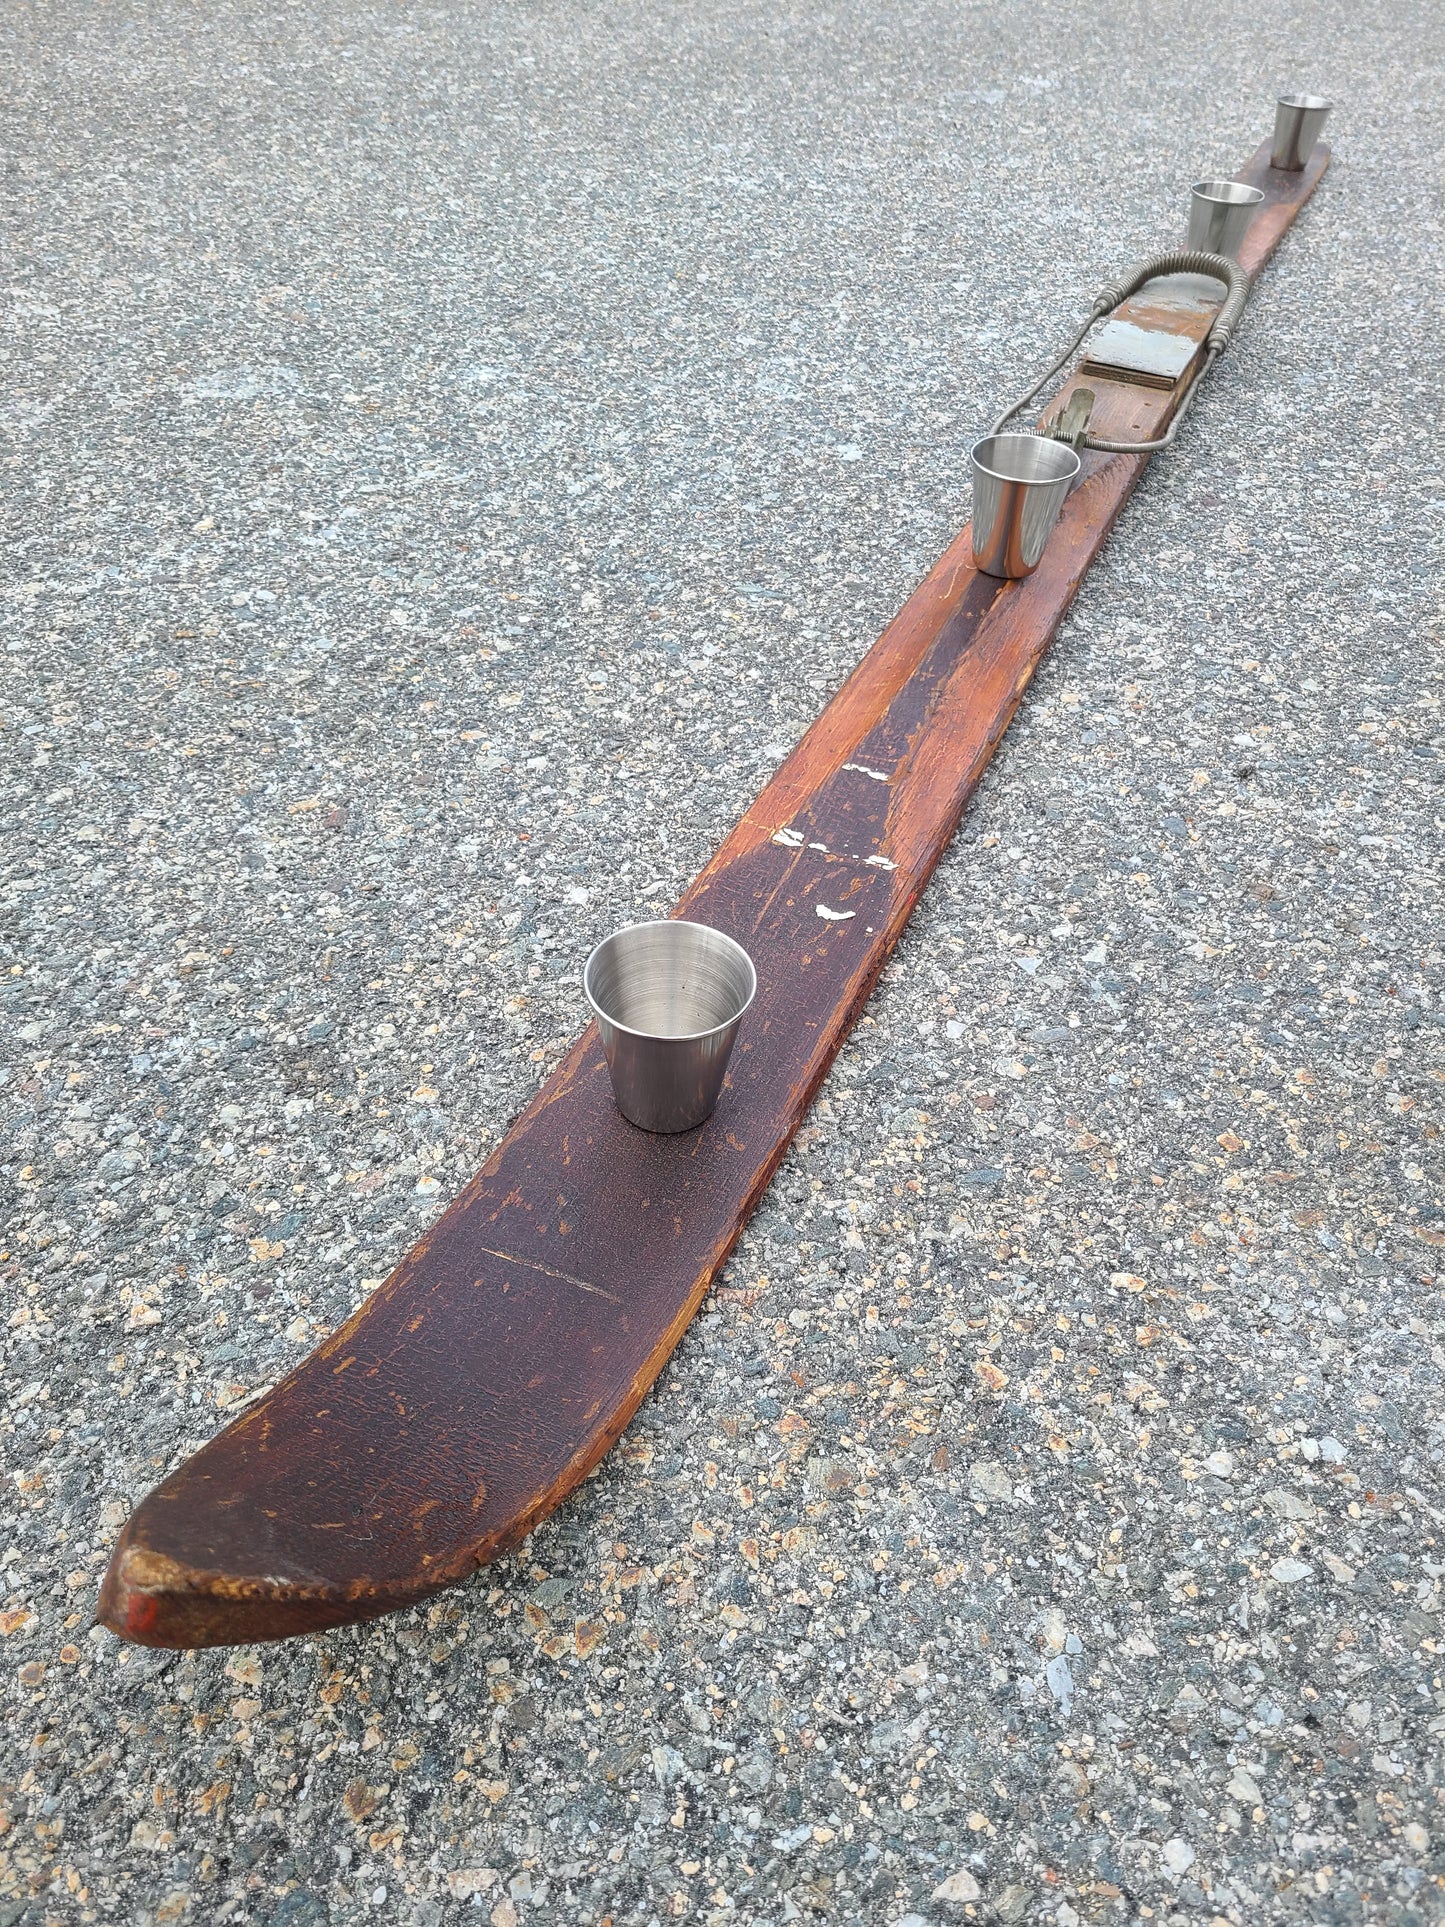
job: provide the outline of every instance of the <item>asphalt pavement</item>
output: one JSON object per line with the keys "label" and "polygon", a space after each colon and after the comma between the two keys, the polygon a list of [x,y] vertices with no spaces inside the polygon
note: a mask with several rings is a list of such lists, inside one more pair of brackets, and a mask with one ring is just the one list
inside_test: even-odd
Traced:
{"label": "asphalt pavement", "polygon": [[[1441,217],[1445,17],[1431,4],[715,5],[52,4],[5,12],[3,494],[7,565],[0,650],[0,1270],[5,1278],[0,1924],[659,1923],[1426,1923],[1445,1919],[1440,921]],[[1332,96],[1333,167],[1258,287],[1235,347],[1121,518],[822,1097],[709,1302],[618,1450],[521,1551],[420,1612],[283,1646],[181,1655],[130,1648],[91,1624],[103,1564],[131,1504],[354,1308],[474,1170],[582,1024],[579,964],[608,928],[667,908],[968,514],[966,447],[1122,266],[1182,236],[1190,181],[1243,164],[1291,87]]]}

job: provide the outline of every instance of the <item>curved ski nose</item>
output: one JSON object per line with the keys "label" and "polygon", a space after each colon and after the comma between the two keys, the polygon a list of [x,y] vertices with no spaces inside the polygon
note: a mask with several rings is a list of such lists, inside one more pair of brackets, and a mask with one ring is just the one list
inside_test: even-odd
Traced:
{"label": "curved ski nose", "polygon": [[300,1635],[375,1617],[412,1600],[399,1598],[359,1601],[334,1596],[295,1577],[198,1571],[145,1545],[147,1502],[131,1518],[107,1568],[97,1607],[96,1620],[130,1642],[155,1647],[181,1649],[244,1644]]}
{"label": "curved ski nose", "polygon": [[424,1288],[400,1307],[384,1286],[355,1321],[141,1500],[120,1535],[101,1589],[97,1618],[125,1639],[154,1647],[187,1648],[271,1641],[372,1619],[418,1603],[518,1542],[611,1443],[615,1427],[593,1429],[578,1452],[570,1407],[598,1396],[558,1361],[568,1353],[524,1286],[509,1295],[516,1322],[514,1351],[503,1349],[495,1326],[477,1333],[473,1290],[460,1299],[457,1319],[443,1331]]}

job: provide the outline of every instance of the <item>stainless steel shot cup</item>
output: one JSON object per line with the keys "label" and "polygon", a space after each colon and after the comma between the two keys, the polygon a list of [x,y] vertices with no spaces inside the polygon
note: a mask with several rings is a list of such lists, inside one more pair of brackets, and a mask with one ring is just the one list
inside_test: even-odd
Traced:
{"label": "stainless steel shot cup", "polygon": [[973,486],[972,546],[975,565],[982,573],[1017,580],[1034,571],[1081,463],[1075,451],[1064,443],[1030,433],[1006,433],[987,436],[975,443],[970,452]]}
{"label": "stainless steel shot cup", "polygon": [[1256,211],[1264,199],[1263,190],[1232,180],[1204,180],[1193,185],[1188,232],[1188,246],[1235,259]]}
{"label": "stainless steel shot cup", "polygon": [[583,974],[583,990],[596,1017],[618,1109],[631,1123],[654,1133],[679,1133],[700,1125],[715,1109],[742,1017],[755,997],[757,978],[751,959],[739,943],[709,926],[681,919],[628,925],[609,936],[589,955]]}
{"label": "stainless steel shot cup", "polygon": [[1328,99],[1310,95],[1282,96],[1277,103],[1271,163],[1274,168],[1287,171],[1300,171],[1305,167],[1318,141],[1332,104]]}

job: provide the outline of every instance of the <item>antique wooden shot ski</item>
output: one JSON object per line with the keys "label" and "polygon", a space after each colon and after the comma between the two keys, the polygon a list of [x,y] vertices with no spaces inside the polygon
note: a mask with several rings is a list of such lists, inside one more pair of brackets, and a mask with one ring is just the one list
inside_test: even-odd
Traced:
{"label": "antique wooden shot ski", "polygon": [[[1081,471],[1034,574],[1005,581],[974,568],[968,529],[958,537],[723,843],[677,909],[736,938],[753,956],[759,983],[717,1112],[699,1130],[657,1137],[626,1124],[615,1110],[595,1027],[589,1027],[476,1177],[362,1307],[287,1378],[143,1499],[124,1529],[105,1580],[99,1616],[128,1639],[175,1648],[271,1639],[374,1617],[427,1597],[517,1544],[577,1485],[621,1434],[724,1263],[870,992],[1079,585],[1149,457],[1086,452]],[[1128,442],[1162,435],[1190,387],[1223,291],[1219,283],[1178,276],[1150,284],[1113,317],[1143,354],[1088,359],[1058,399],[1085,385],[1094,391],[1091,433]],[[1301,171],[1274,170],[1266,144],[1238,177],[1264,190],[1238,259],[1248,273],[1263,265],[1326,169],[1323,146]]]}

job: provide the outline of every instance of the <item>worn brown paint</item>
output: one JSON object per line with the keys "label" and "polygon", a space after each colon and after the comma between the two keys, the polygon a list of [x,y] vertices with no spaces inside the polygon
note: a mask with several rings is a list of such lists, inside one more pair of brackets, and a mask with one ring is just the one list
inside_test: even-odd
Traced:
{"label": "worn brown paint", "polygon": [[[625,1124],[614,1110],[595,1028],[585,1032],[484,1167],[381,1287],[297,1370],[147,1496],[127,1523],[105,1579],[99,1617],[140,1643],[188,1647],[277,1638],[382,1615],[453,1583],[522,1540],[612,1446],[681,1336],[770,1179],[935,866],[1079,583],[1143,470],[1145,457],[1089,455],[1037,573],[1010,584],[974,572],[965,528],[683,896],[678,912],[728,931],[753,954],[760,985],[714,1119],[683,1137],[652,1137]],[[1240,176],[1266,190],[1242,257],[1250,271],[1262,265],[1326,167],[1323,148],[1302,175],[1271,170],[1267,142]],[[1166,426],[1180,393],[1091,375],[1099,434],[1145,438]],[[1200,339],[1209,317],[1139,299],[1120,315]]]}

